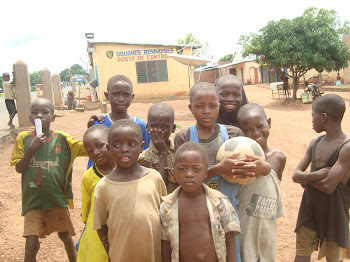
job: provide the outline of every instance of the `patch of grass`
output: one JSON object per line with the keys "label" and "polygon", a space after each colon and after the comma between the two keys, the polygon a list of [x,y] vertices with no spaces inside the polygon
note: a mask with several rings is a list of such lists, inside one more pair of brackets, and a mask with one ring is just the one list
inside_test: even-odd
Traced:
{"label": "patch of grass", "polygon": [[182,127],[180,124],[176,124],[176,128],[179,129]]}
{"label": "patch of grass", "polygon": [[4,97],[4,93],[0,93],[0,97]]}

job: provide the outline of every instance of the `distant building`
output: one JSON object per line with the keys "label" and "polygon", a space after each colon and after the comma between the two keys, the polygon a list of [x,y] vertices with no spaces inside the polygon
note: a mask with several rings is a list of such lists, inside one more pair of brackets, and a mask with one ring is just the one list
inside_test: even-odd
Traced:
{"label": "distant building", "polygon": [[164,97],[188,94],[189,90],[189,86],[193,86],[193,78],[189,76],[189,67],[169,57],[169,55],[177,54],[191,56],[194,49],[201,48],[198,46],[177,44],[173,45],[155,44],[142,44],[114,42],[101,42],[88,39],[88,50],[90,64],[93,69],[92,75],[96,77],[98,81],[97,93],[100,101],[105,101],[104,93],[107,89],[107,82],[113,75],[122,74],[128,76],[132,81],[136,100],[144,98],[160,98]]}
{"label": "distant building", "polygon": [[[269,69],[267,65],[256,63],[254,60],[244,59],[236,53],[235,53],[231,62],[222,62],[222,61],[195,69],[195,82],[207,82],[214,83],[217,78],[223,75],[230,74],[235,75],[242,80],[244,85],[255,84],[259,84],[263,83],[268,84],[274,82],[281,82],[281,69],[274,69],[276,68]],[[325,85],[335,85],[337,73],[337,71],[330,71],[332,72],[322,71],[322,80]],[[312,78],[318,78],[319,73],[314,69],[307,71],[305,75],[300,78],[299,82],[301,87],[304,87],[304,82]],[[339,72],[341,79],[341,83],[345,84],[350,83],[350,61],[349,63],[349,67],[339,70]],[[343,42],[350,46],[350,35],[345,35],[343,38]],[[289,74],[289,82],[292,83],[291,72],[285,68],[284,71]]]}
{"label": "distant building", "polygon": [[[207,82],[214,83],[217,78],[223,75],[230,74],[236,75],[239,79],[240,78],[245,85],[250,84],[258,84],[262,82],[262,69],[263,67],[258,64],[253,60],[246,60],[244,59],[236,53],[235,53],[231,62],[223,62],[219,61],[217,64],[213,65],[214,64],[203,67],[195,69],[195,78],[197,82]],[[266,77],[266,83],[268,80]]]}

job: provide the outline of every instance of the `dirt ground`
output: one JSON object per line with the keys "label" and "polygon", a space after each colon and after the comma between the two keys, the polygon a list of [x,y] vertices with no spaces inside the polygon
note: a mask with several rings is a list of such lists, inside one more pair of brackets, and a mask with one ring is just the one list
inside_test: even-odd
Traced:
{"label": "dirt ground", "polygon": [[[272,127],[270,131],[269,144],[274,148],[281,150],[287,157],[287,163],[283,175],[281,187],[284,205],[284,216],[278,220],[278,227],[276,261],[286,262],[293,261],[295,250],[295,239],[294,228],[303,190],[300,185],[293,183],[291,177],[296,166],[303,155],[311,139],[317,135],[312,129],[311,120],[311,104],[302,104],[301,100],[294,102],[288,100],[272,98],[270,89],[254,86],[245,86],[246,91],[249,101],[261,104],[272,121]],[[13,144],[13,140],[10,136],[1,141],[0,148],[1,152],[0,159],[0,165],[3,169],[0,174],[0,261],[23,261],[25,240],[22,236],[23,230],[23,217],[21,217],[21,176],[15,172],[14,168],[9,166]],[[52,129],[65,131],[77,139],[81,139],[86,128],[86,123],[90,115],[100,111],[86,111],[82,113],[69,111],[55,111],[58,116],[52,125]],[[82,175],[86,169],[87,158],[82,157],[76,159],[73,169],[73,187],[75,208],[71,212],[71,217],[77,234],[73,240],[77,240],[83,228],[83,224],[80,219],[81,207],[80,182]],[[58,239],[57,234],[53,234],[44,239],[40,239],[41,245],[37,258],[38,261],[68,261],[65,252],[62,242]],[[166,101],[174,108],[176,116],[176,123],[182,127],[188,127],[194,123],[194,119],[187,106],[189,100],[172,100]],[[153,100],[148,103],[132,103],[129,112],[145,120],[147,111]],[[343,131],[350,136],[350,126],[349,93],[338,92],[346,101],[347,109],[343,122]],[[315,254],[311,261],[317,260]]]}

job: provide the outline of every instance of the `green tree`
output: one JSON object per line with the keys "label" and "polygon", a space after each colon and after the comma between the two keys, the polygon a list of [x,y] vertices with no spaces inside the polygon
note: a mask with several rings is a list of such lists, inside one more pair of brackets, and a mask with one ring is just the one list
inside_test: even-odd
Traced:
{"label": "green tree", "polygon": [[75,64],[70,67],[70,71],[72,75],[78,74],[82,74],[85,75],[86,73],[86,72],[81,65],[77,64]]}
{"label": "green tree", "polygon": [[82,66],[78,64],[74,64],[69,68],[67,68],[63,70],[59,73],[60,75],[61,81],[69,82],[71,77],[75,75],[75,74],[79,74],[88,75],[87,73]]}
{"label": "green tree", "polygon": [[37,84],[41,84],[42,79],[41,75],[42,71],[41,70],[39,71],[34,71],[34,72],[29,74],[30,80],[31,89],[32,91],[36,90],[36,88]]}
{"label": "green tree", "polygon": [[61,81],[68,82],[70,81],[71,73],[69,68],[67,68],[63,70],[59,73],[61,80]]}
{"label": "green tree", "polygon": [[178,44],[191,45],[197,45],[202,47],[193,50],[192,55],[198,57],[205,57],[212,58],[213,56],[214,55],[210,54],[209,45],[207,41],[201,41],[197,39],[196,38],[192,33],[190,33],[183,39],[178,39]]}
{"label": "green tree", "polygon": [[226,54],[225,56],[221,57],[219,61],[227,61],[231,62],[233,58],[234,55],[232,54]]}
{"label": "green tree", "polygon": [[292,19],[282,19],[278,21],[269,21],[266,26],[260,30],[258,34],[250,34],[247,36],[241,36],[238,43],[242,45],[242,56],[253,58],[259,63],[264,63],[270,68],[280,69],[286,67],[290,70],[289,76],[293,79],[293,99],[295,99],[299,85],[299,78],[303,76],[308,70],[315,68],[318,72],[337,70],[347,67],[347,63],[350,59],[350,48],[345,45],[341,40],[341,34],[349,33],[349,21],[341,22],[335,10],[318,9],[313,7],[304,11],[303,15]]}

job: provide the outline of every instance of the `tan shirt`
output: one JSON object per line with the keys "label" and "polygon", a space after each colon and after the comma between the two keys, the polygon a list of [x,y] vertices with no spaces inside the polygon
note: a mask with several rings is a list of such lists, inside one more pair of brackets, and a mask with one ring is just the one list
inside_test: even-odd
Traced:
{"label": "tan shirt", "polygon": [[116,182],[111,180],[106,177],[102,178],[95,187],[94,200],[94,211],[93,230],[99,229],[104,225],[108,225],[108,240],[110,245],[109,254],[112,262],[131,261],[154,262],[161,262],[161,226],[159,208],[160,208],[161,196],[166,196],[166,188],[162,178],[158,171],[152,170],[149,174],[139,179],[127,182]]}
{"label": "tan shirt", "polygon": [[5,99],[14,100],[15,100],[14,85],[11,83],[7,81],[4,81],[3,83],[3,87],[4,95]]}

